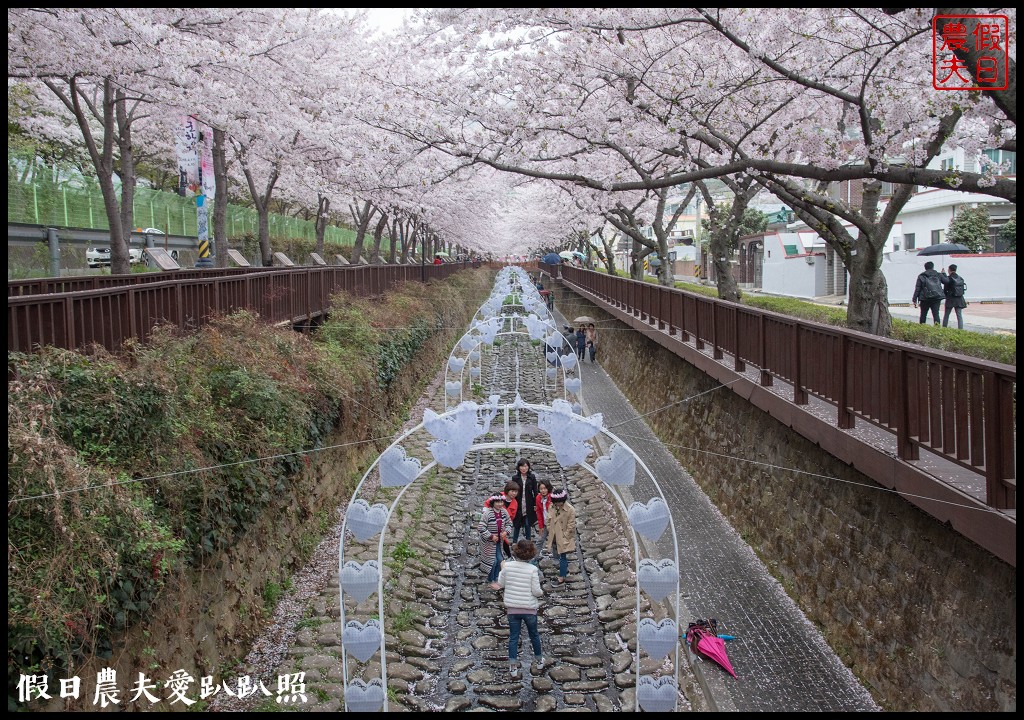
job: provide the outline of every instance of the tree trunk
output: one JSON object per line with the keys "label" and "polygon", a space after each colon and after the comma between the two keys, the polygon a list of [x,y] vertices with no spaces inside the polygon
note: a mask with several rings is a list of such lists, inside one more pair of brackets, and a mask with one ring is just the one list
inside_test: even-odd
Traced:
{"label": "tree trunk", "polygon": [[318,195],[318,208],[315,223],[316,241],[315,252],[322,257],[324,253],[324,237],[328,219],[328,215],[330,204],[330,199],[322,195]]}
{"label": "tree trunk", "polygon": [[114,95],[114,109],[118,131],[116,135],[119,148],[119,173],[121,181],[121,196],[120,209],[122,240],[118,245],[123,254],[118,260],[119,269],[115,271],[114,266],[115,260],[112,241],[111,251],[112,273],[131,273],[129,247],[133,225],[134,197],[136,185],[136,170],[131,138],[131,122],[126,111],[126,99],[122,90],[115,90]]}
{"label": "tree trunk", "polygon": [[228,257],[229,241],[226,223],[226,213],[228,201],[228,184],[226,154],[226,135],[224,131],[214,128],[213,133],[213,160],[215,184],[215,194],[213,211],[214,251],[216,258],[216,266],[220,268],[228,268]]}
{"label": "tree trunk", "polygon": [[369,225],[371,219],[376,210],[369,201],[365,201],[361,209],[358,210],[350,204],[349,207],[356,229],[356,238],[353,247],[350,259],[350,264],[358,264],[362,256],[364,247],[365,238]]}
{"label": "tree trunk", "polygon": [[387,216],[383,214],[373,231],[373,246],[371,254],[371,261],[374,265],[380,263],[380,249],[383,233],[387,225]]}
{"label": "tree trunk", "polygon": [[44,84],[55,94],[74,116],[81,132],[93,164],[101,193],[110,233],[111,271],[116,274],[129,272],[129,254],[121,210],[113,179],[114,169],[113,153],[115,129],[115,104],[113,84],[109,77],[104,79],[101,117],[96,118],[103,128],[102,147],[97,146],[92,124],[84,107],[76,78],[66,79],[67,87],[66,93],[54,80],[44,79]]}
{"label": "tree trunk", "polygon": [[273,253],[269,237],[269,212],[265,203],[257,203],[258,223],[258,235],[261,259],[261,262],[264,267],[271,267],[273,263]]}
{"label": "tree trunk", "polygon": [[888,337],[892,329],[892,319],[888,306],[888,289],[886,279],[880,268],[885,240],[879,243],[877,238],[872,242],[859,236],[854,246],[855,250],[848,266],[850,272],[849,303],[847,314],[847,325],[851,328],[866,333]]}
{"label": "tree trunk", "polygon": [[712,232],[709,243],[709,251],[715,269],[718,294],[720,299],[736,302],[740,302],[741,294],[732,271],[731,257],[733,250],[732,232]]}

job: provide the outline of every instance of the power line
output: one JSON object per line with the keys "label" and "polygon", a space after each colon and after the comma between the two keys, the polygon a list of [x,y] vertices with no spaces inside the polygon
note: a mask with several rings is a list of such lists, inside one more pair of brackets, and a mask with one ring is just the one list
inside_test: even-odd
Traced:
{"label": "power line", "polygon": [[[901,492],[875,484],[868,484],[805,470],[777,465],[767,462],[754,460],[736,455],[721,453],[686,445],[666,443],[656,436],[655,440],[666,447],[671,447],[761,466],[774,470],[783,471],[846,484],[871,490],[877,490],[908,498],[916,498],[960,508],[995,513],[999,513],[996,509],[963,504],[953,501],[943,500],[925,495]],[[640,436],[618,436],[624,439],[632,439],[647,442],[651,439]]]}
{"label": "power line", "polygon": [[247,459],[234,462],[176,471],[145,477],[86,486],[39,495],[18,497],[9,500],[9,504],[31,500],[42,499],[97,489],[110,488],[122,485],[147,482],[184,475],[213,471],[225,468],[270,460],[275,460],[295,456],[307,455],[323,451],[387,440],[391,436],[383,436],[375,438],[280,454]]}

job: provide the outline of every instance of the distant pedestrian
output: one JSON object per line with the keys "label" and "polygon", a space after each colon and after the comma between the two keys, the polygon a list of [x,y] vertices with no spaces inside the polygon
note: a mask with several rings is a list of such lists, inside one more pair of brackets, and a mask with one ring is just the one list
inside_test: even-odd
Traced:
{"label": "distant pedestrian", "polygon": [[939,273],[934,270],[934,263],[930,261],[925,263],[925,270],[918,276],[912,300],[915,309],[920,301],[920,324],[926,323],[928,313],[931,312],[934,326],[939,326],[939,309],[942,300],[945,295],[942,278]]}
{"label": "distant pedestrian", "polygon": [[439,255],[435,255],[433,262],[434,265],[441,265],[443,262],[441,256],[438,254]]}
{"label": "distant pedestrian", "polygon": [[589,355],[589,359],[591,363],[595,363],[595,358],[597,343],[597,331],[594,323],[590,323],[587,327],[586,332],[586,345]]}
{"label": "distant pedestrian", "polygon": [[581,361],[584,359],[586,350],[586,328],[581,324],[576,330],[575,334],[576,344],[576,351],[578,356]]}
{"label": "distant pedestrian", "polygon": [[484,544],[481,554],[481,560],[485,565],[490,562],[490,570],[487,579],[493,589],[498,589],[497,580],[504,557],[504,546],[507,545],[512,524],[512,520],[505,507],[505,496],[497,493],[489,498],[489,506],[484,509],[478,528],[478,532]]}
{"label": "distant pedestrian", "polygon": [[551,495],[554,489],[552,483],[546,479],[539,479],[537,485],[537,494],[535,502],[535,509],[539,534],[537,544],[542,547],[544,546],[548,535],[548,531],[547,527],[550,510],[552,504]]}
{"label": "distant pedestrian", "polygon": [[529,460],[522,458],[517,461],[516,470],[509,482],[516,485],[519,489],[519,496],[520,500],[518,512],[513,517],[513,525],[514,529],[512,539],[513,544],[518,541],[520,533],[523,532],[525,539],[532,540],[532,527],[536,522],[536,511],[537,477],[533,472]]}
{"label": "distant pedestrian", "polygon": [[558,583],[564,583],[568,572],[568,555],[576,550],[576,515],[574,507],[567,500],[568,496],[567,491],[563,488],[551,493],[551,500],[552,504],[548,515],[547,525],[549,532],[547,540],[547,546],[559,559],[559,572]]}
{"label": "distant pedestrian", "polygon": [[513,678],[518,677],[520,670],[518,659],[521,624],[526,623],[534,654],[534,659],[538,669],[543,669],[544,663],[540,637],[537,626],[537,614],[539,606],[539,598],[543,596],[539,569],[529,562],[536,554],[536,547],[532,541],[524,539],[515,544],[512,550],[512,558],[503,562],[497,581],[498,586],[504,589],[504,603],[508,614],[509,630],[509,640],[508,651],[510,666],[510,673]]}
{"label": "distant pedestrian", "polygon": [[942,327],[947,327],[951,311],[955,311],[959,329],[964,329],[962,309],[968,305],[965,299],[966,284],[962,277],[957,274],[957,265],[951,263],[948,277],[944,272],[941,276],[943,281],[945,297],[945,309],[942,323]]}

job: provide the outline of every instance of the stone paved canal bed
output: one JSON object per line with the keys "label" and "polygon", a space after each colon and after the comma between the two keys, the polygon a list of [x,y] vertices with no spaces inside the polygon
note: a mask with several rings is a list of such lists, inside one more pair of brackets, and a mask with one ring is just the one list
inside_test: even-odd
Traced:
{"label": "stone paved canal bed", "polygon": [[[528,636],[524,627],[520,648],[521,674],[512,678],[508,668],[508,625],[500,591],[490,589],[479,561],[481,549],[475,526],[484,498],[502,489],[519,456],[514,448],[472,451],[458,471],[436,466],[406,490],[385,529],[383,579],[389,711],[537,710],[634,711],[637,590],[633,554],[621,511],[601,481],[578,467],[562,470],[551,453],[524,451],[538,477],[567,488],[577,514],[578,543],[565,585],[557,583],[557,563],[547,556],[540,558],[544,594],[539,625],[546,667],[534,667]],[[298,577],[296,593],[309,599],[275,615],[275,622],[244,669],[273,682],[284,673],[306,672],[307,702],[295,709],[334,711],[344,708],[336,529],[316,553],[316,564]],[[550,378],[545,386],[543,354],[524,336],[500,336],[494,348],[483,348],[481,379],[471,389],[479,400],[497,393],[503,402],[512,402],[517,391],[526,402],[549,403],[563,394]],[[688,667],[684,651],[679,653],[679,710],[706,709],[706,703]],[[443,371],[414,409],[407,428],[421,421],[423,407],[444,410]],[[363,622],[379,615],[376,593],[357,606],[346,594],[345,619]],[[349,537],[345,545],[345,560],[376,560],[378,536],[362,544]],[[379,655],[363,664],[348,656],[348,678],[370,680],[381,675]],[[372,503],[391,503],[399,489],[374,487],[372,479],[359,494]],[[657,676],[674,673],[671,661],[649,659],[641,652],[640,672]],[[423,456],[431,436],[419,431],[401,441],[411,455]],[[261,709],[261,697],[247,701],[220,702],[213,709]],[[520,440],[545,443],[547,437],[534,425],[517,428]],[[640,616],[661,619],[666,610],[640,596]]]}

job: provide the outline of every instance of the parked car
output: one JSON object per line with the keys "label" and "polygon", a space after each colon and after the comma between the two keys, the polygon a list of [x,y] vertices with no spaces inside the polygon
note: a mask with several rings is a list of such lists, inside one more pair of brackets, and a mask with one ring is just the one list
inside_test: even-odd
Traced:
{"label": "parked car", "polygon": [[[111,265],[111,253],[109,247],[87,248],[86,255],[87,264],[89,268],[95,268]],[[129,248],[129,260],[132,265],[141,263],[144,259],[143,250],[139,248]]]}
{"label": "parked car", "polygon": [[111,264],[109,247],[103,248],[95,248],[89,247],[86,252],[86,257],[88,268],[97,268],[103,266],[108,266]]}

